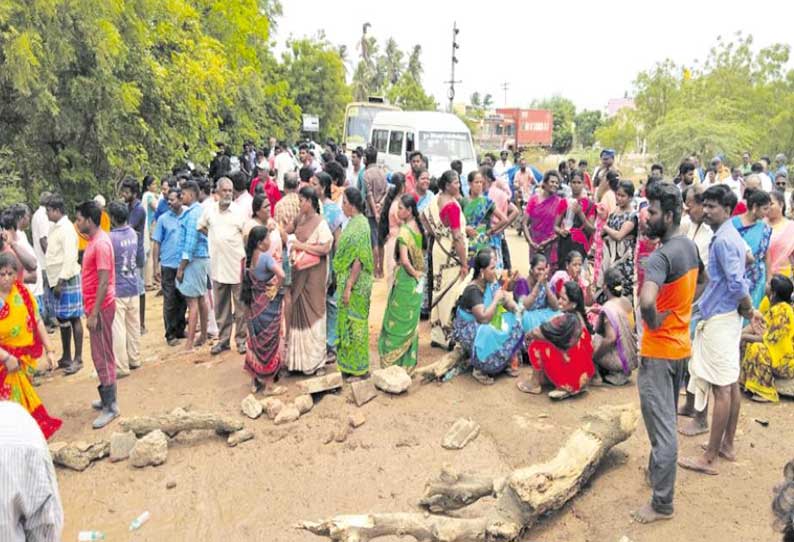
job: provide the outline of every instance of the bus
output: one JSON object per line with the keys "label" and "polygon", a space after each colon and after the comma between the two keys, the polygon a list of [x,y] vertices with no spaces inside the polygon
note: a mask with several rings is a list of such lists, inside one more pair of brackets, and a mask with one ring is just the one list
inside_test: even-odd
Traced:
{"label": "bus", "polygon": [[372,123],[376,114],[382,111],[400,111],[400,108],[392,105],[386,104],[382,98],[370,97],[367,102],[353,102],[347,105],[345,113],[344,126],[344,131],[342,140],[349,152],[359,146],[366,148],[368,144]]}

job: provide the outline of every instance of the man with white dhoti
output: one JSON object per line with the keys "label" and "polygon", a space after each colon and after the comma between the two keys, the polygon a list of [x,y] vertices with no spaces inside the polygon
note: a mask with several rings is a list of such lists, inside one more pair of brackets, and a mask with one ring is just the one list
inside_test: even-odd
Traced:
{"label": "man with white dhoti", "polygon": [[740,370],[740,342],[743,318],[749,318],[756,329],[764,324],[761,314],[753,309],[748,286],[744,279],[745,267],[745,243],[730,221],[737,199],[734,193],[726,185],[714,185],[703,193],[704,220],[715,232],[711,242],[707,267],[709,282],[698,302],[700,317],[693,342],[688,391],[695,395],[695,410],[699,413],[689,424],[705,424],[705,412],[710,392],[715,396],[709,443],[704,453],[696,457],[686,457],[679,460],[680,467],[716,476],[715,462],[718,456],[730,461],[735,461],[734,439],[739,415],[741,396],[737,381]]}

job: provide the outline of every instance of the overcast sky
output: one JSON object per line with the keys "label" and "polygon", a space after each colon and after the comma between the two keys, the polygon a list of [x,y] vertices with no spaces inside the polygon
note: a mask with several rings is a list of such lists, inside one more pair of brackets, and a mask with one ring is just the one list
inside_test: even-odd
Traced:
{"label": "overcast sky", "polygon": [[370,31],[382,45],[391,35],[405,51],[418,43],[423,47],[424,87],[445,107],[450,68],[452,25],[455,20],[460,30],[456,78],[463,82],[456,86],[456,101],[467,101],[472,92],[491,93],[498,108],[506,104],[502,83],[508,81],[507,105],[525,107],[534,99],[559,94],[574,100],[578,108],[603,109],[610,98],[618,98],[631,91],[636,74],[669,57],[679,64],[705,58],[719,35],[732,36],[738,31],[753,35],[757,47],[779,42],[791,44],[794,4],[791,0],[713,1],[683,0],[627,1],[501,1],[473,2],[441,0],[350,0],[333,2],[282,0],[284,13],[275,36],[280,46],[289,36],[302,37],[323,29],[331,42],[347,45],[351,62],[349,78],[359,57],[358,42],[364,22],[372,23]]}

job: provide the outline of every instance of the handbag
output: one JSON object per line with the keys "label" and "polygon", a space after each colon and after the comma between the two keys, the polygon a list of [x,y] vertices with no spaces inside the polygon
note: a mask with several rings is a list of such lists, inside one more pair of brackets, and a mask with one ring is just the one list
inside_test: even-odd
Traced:
{"label": "handbag", "polygon": [[320,257],[305,251],[299,250],[294,250],[294,256],[292,264],[295,269],[300,270],[306,270],[320,263]]}

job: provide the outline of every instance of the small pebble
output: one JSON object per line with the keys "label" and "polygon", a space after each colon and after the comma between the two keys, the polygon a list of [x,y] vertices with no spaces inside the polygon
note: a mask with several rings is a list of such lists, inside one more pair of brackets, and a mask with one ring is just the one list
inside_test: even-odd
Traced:
{"label": "small pebble", "polygon": [[172,489],[176,487],[177,485],[178,484],[174,481],[170,481],[166,484],[166,488],[168,489]]}

